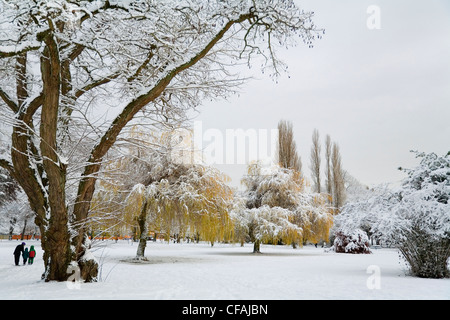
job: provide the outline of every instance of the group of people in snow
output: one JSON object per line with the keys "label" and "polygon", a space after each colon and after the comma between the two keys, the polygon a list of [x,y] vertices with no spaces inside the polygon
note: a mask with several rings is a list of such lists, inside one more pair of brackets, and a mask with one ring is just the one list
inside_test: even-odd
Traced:
{"label": "group of people in snow", "polygon": [[14,253],[13,252],[15,259],[15,265],[18,266],[20,261],[20,257],[22,256],[24,265],[28,262],[29,265],[33,264],[35,256],[36,256],[36,252],[34,248],[34,245],[31,245],[29,251],[28,248],[25,248],[25,242],[22,242],[21,244],[16,247]]}

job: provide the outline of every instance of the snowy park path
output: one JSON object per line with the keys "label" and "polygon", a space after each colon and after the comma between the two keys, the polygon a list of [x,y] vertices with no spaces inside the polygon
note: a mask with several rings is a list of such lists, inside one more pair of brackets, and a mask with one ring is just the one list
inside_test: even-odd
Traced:
{"label": "snowy park path", "polygon": [[43,271],[42,254],[39,242],[28,241],[27,246],[34,244],[37,251],[37,257],[34,264],[16,267],[13,262],[13,251],[18,242],[2,240],[0,244],[0,299],[265,299],[269,300],[318,299],[450,299],[450,279],[421,279],[405,275],[404,264],[399,260],[397,251],[393,249],[383,249],[373,250],[373,254],[365,255],[338,254],[310,246],[296,249],[286,246],[262,246],[262,254],[252,254],[250,244],[243,247],[229,244],[216,244],[213,248],[205,243],[196,244],[148,243],[146,254],[149,262],[137,263],[131,261],[136,251],[136,245],[126,241],[115,243],[111,241],[98,242],[94,254],[100,262],[100,282],[74,285],[70,283],[45,283],[39,279]]}

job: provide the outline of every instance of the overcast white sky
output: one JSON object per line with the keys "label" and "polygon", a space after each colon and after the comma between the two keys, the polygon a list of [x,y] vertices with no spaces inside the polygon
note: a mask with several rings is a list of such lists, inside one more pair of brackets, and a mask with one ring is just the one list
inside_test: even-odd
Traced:
{"label": "overcast white sky", "polygon": [[[363,183],[371,186],[387,182],[399,182],[405,175],[397,170],[398,166],[411,167],[418,162],[408,150],[414,149],[442,154],[450,150],[450,0],[415,1],[315,0],[297,1],[306,10],[315,12],[315,24],[327,30],[322,40],[316,41],[312,50],[302,44],[279,53],[289,66],[290,79],[285,73],[276,84],[270,78],[257,72],[259,78],[247,84],[240,95],[231,97],[228,101],[205,102],[195,120],[202,121],[203,130],[218,129],[225,135],[225,129],[274,129],[281,118],[293,121],[296,143],[302,157],[304,172],[310,178],[309,157],[312,129],[318,128],[322,140],[328,133],[340,146],[344,168]],[[218,165],[217,167],[232,177],[235,187],[245,172],[245,165]],[[372,15],[366,11],[370,5],[376,5],[380,10],[380,29],[369,30],[366,20]]]}

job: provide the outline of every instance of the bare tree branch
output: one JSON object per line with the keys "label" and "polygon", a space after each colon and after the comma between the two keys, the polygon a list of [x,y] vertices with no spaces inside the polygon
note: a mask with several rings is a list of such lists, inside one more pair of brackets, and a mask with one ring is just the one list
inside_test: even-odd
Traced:
{"label": "bare tree branch", "polygon": [[0,88],[0,96],[2,99],[14,113],[17,113],[19,109],[18,106],[12,99],[4,90]]}

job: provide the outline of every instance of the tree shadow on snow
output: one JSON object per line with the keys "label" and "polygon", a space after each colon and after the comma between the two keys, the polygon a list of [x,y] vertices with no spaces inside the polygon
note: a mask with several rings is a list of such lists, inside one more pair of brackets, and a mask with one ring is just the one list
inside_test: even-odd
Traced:
{"label": "tree shadow on snow", "polygon": [[201,259],[191,257],[187,257],[165,256],[160,256],[156,257],[152,256],[150,257],[146,257],[146,259],[144,260],[140,260],[133,258],[120,259],[119,262],[124,263],[139,265],[156,264],[163,264],[184,263],[190,263],[199,262],[200,260]]}
{"label": "tree shadow on snow", "polygon": [[218,251],[210,252],[205,252],[204,254],[209,255],[213,255],[234,256],[245,256],[252,257],[250,256],[272,257],[300,257],[309,256],[307,257],[314,256],[321,256],[324,254],[322,253],[303,252],[292,250],[292,252],[262,252],[256,253],[249,251],[226,251],[222,252]]}

